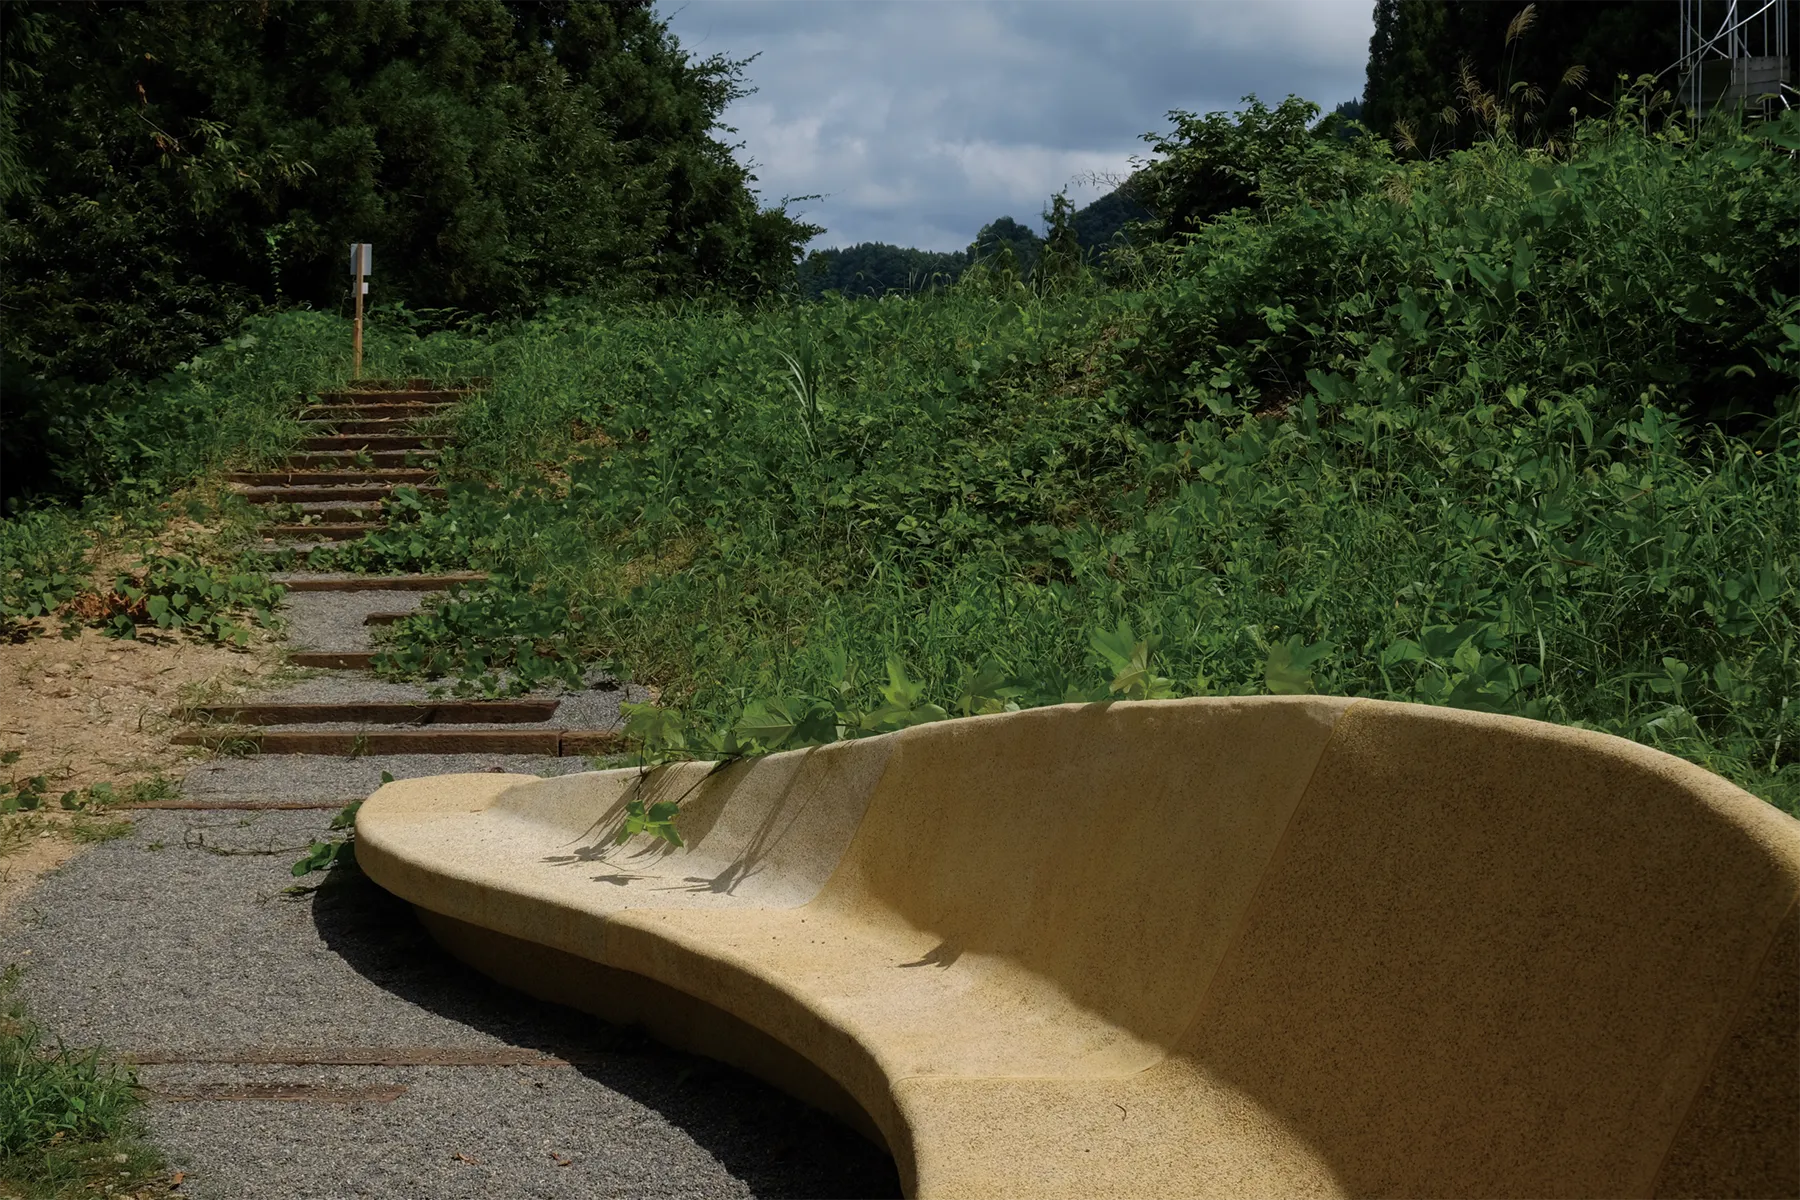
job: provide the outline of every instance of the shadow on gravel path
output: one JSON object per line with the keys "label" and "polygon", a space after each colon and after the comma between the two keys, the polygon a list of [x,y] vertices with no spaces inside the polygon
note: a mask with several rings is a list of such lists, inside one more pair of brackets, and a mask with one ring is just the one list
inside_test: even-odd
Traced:
{"label": "shadow on gravel path", "polygon": [[595,1018],[509,990],[460,963],[438,947],[407,905],[356,872],[334,872],[312,899],[313,921],[325,945],[365,979],[408,1003],[517,1046],[578,1061],[580,1073],[664,1116],[759,1197],[899,1197],[898,1174],[891,1157],[842,1124],[736,1069],[664,1047],[638,1031],[606,1024]]}

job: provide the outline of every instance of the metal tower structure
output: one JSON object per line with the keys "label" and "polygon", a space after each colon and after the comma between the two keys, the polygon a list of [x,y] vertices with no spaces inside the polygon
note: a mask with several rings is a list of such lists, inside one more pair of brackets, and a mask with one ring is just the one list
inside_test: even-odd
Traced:
{"label": "metal tower structure", "polygon": [[1696,116],[1719,106],[1765,107],[1789,102],[1783,91],[1793,96],[1795,58],[1790,17],[1793,0],[1679,0],[1681,69],[1678,96]]}

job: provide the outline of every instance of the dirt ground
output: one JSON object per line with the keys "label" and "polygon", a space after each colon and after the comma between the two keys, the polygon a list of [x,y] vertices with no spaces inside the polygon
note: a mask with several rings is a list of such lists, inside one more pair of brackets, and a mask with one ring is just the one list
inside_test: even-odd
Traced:
{"label": "dirt ground", "polygon": [[177,636],[131,640],[113,638],[90,628],[71,640],[52,634],[0,647],[0,751],[22,750],[20,761],[5,769],[13,778],[45,774],[54,793],[103,781],[119,785],[177,767],[184,760],[184,748],[169,745],[173,711],[183,703],[226,700],[271,671],[270,655],[235,651]]}
{"label": "dirt ground", "polygon": [[0,814],[0,916],[44,872],[64,862],[82,847],[73,826],[94,819],[56,812],[57,799],[65,792],[109,782],[121,796],[132,783],[179,776],[197,749],[170,745],[174,713],[182,704],[225,701],[276,670],[276,657],[266,647],[244,653],[174,635],[123,641],[89,628],[70,640],[51,630],[41,637],[0,646],[0,752],[21,751],[19,761],[0,767],[0,783],[45,775],[48,811]]}

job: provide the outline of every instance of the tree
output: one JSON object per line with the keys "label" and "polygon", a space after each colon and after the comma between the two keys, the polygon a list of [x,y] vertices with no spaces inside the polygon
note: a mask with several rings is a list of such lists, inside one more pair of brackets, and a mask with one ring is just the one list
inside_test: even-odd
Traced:
{"label": "tree", "polygon": [[1085,273],[1083,250],[1074,226],[1075,209],[1064,192],[1060,192],[1051,199],[1051,205],[1043,214],[1046,232],[1033,275],[1033,282],[1044,292],[1067,289],[1079,281]]}
{"label": "tree", "polygon": [[34,372],[99,381],[117,373],[154,374],[221,336],[247,312],[272,303],[335,306],[348,296],[343,247],[353,239],[378,243],[378,294],[417,306],[517,312],[557,293],[599,290],[754,295],[786,285],[811,227],[757,201],[752,176],[714,134],[722,109],[744,90],[742,62],[690,58],[643,0],[459,0],[455,5],[389,0],[324,5],[292,0],[55,5],[19,0],[6,5],[6,98],[0,106],[0,244],[9,267],[0,294],[10,351]]}
{"label": "tree", "polygon": [[1005,256],[1008,260],[1005,269],[1012,269],[1020,279],[1028,277],[1036,263],[1044,240],[1031,229],[1010,216],[1002,216],[982,227],[967,252],[968,259],[973,263]]}
{"label": "tree", "polygon": [[968,260],[961,252],[942,253],[879,243],[860,243],[849,247],[817,250],[808,255],[798,270],[801,294],[812,300],[831,290],[846,296],[880,297],[891,292],[911,293],[954,282],[966,267]]}
{"label": "tree", "polygon": [[1466,147],[1484,132],[1484,121],[1472,110],[1469,82],[1515,116],[1514,131],[1532,140],[1559,136],[1576,116],[1595,116],[1616,99],[1618,77],[1659,73],[1676,63],[1679,11],[1669,0],[1537,0],[1529,4],[1501,4],[1472,0],[1376,0],[1362,121],[1372,130],[1422,155]]}
{"label": "tree", "polygon": [[1446,30],[1456,5],[1453,0],[1377,0],[1363,103],[1363,123],[1384,136],[1415,145],[1422,132],[1433,129],[1440,113],[1452,109],[1454,102],[1454,61],[1444,61],[1458,43]]}
{"label": "tree", "polygon": [[1180,110],[1169,113],[1173,131],[1144,135],[1158,157],[1141,165],[1129,183],[1133,194],[1153,216],[1148,232],[1164,241],[1191,232],[1222,213],[1302,200],[1318,203],[1359,190],[1380,167],[1384,152],[1372,139],[1340,140],[1329,122],[1316,125],[1319,106],[1291,95],[1273,110],[1251,95],[1238,113],[1215,112],[1200,116]]}

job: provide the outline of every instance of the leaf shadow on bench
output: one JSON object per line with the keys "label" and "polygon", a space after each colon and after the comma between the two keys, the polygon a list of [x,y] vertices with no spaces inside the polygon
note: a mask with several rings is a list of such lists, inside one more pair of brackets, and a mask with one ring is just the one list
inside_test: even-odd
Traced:
{"label": "leaf shadow on bench", "polygon": [[[641,882],[654,890],[729,895],[764,871],[766,858],[809,816],[810,798],[790,803],[799,772],[789,779],[779,798],[768,805],[736,856],[712,876],[686,875],[673,882],[669,875],[653,873],[657,863],[678,854],[702,848],[726,808],[723,802],[754,764],[748,759],[721,761],[699,779],[675,780],[666,768],[649,768],[596,816],[581,840],[539,860],[545,865],[561,868],[607,867],[610,872],[589,876],[592,882],[624,887]],[[681,848],[664,841],[619,845],[612,834],[633,801],[647,807],[663,801],[681,805]],[[705,789],[708,793],[705,802],[692,803]]]}
{"label": "leaf shadow on bench", "polygon": [[407,905],[354,870],[336,871],[311,899],[314,924],[326,945],[366,979],[409,1003],[519,1047],[566,1059],[584,1076],[662,1115],[760,1197],[888,1197],[901,1195],[894,1160],[843,1124],[734,1068],[662,1046],[639,1030],[608,1024],[594,1017],[508,989],[467,967],[439,947]]}

